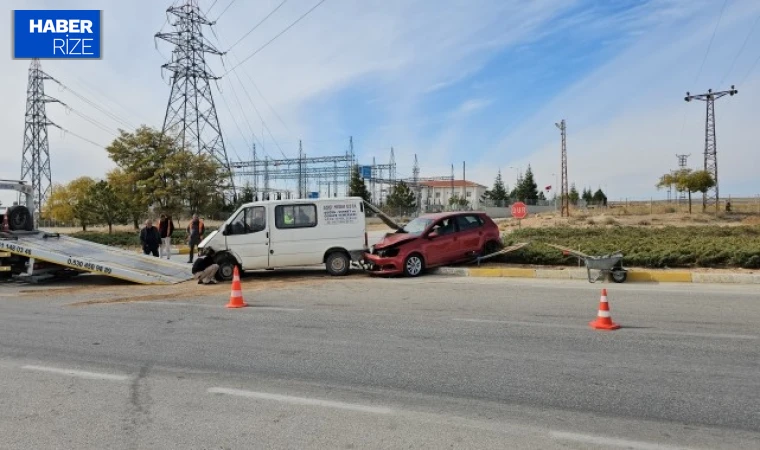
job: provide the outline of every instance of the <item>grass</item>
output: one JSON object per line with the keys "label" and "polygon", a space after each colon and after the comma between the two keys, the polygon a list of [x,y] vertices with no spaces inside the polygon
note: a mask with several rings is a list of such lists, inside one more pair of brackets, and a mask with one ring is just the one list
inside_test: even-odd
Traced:
{"label": "grass", "polygon": [[531,245],[518,252],[502,257],[501,262],[548,265],[577,265],[577,258],[564,256],[560,251],[542,243],[550,243],[576,249],[590,255],[604,255],[620,250],[624,255],[624,265],[655,268],[674,267],[702,267],[717,268],[738,267],[752,269],[760,269],[760,226],[747,226],[727,227],[703,225],[699,226],[652,228],[628,226],[581,228],[564,227],[524,228],[515,230],[506,237],[506,245],[518,242],[531,241]]}

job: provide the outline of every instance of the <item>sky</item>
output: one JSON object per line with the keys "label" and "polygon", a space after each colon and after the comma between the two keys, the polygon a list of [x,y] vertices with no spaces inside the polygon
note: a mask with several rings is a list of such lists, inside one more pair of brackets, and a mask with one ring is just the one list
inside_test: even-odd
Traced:
{"label": "sky", "polygon": [[[602,188],[611,200],[665,198],[666,193],[655,188],[658,177],[677,166],[676,154],[690,154],[687,165],[698,170],[703,163],[705,103],[684,101],[685,94],[728,89],[735,84],[739,94],[716,101],[720,197],[760,195],[760,157],[755,130],[760,89],[760,2],[749,0],[531,0],[327,0],[276,38],[320,0],[199,0],[200,7],[215,24],[205,35],[225,56],[208,55],[209,66],[221,79],[211,85],[230,160],[250,160],[252,143],[272,158],[297,156],[299,139],[307,156],[344,154],[351,135],[359,163],[387,163],[393,146],[399,177],[411,177],[414,157],[418,155],[421,176],[451,175],[452,163],[458,179],[466,162],[466,178],[491,187],[499,169],[508,185],[530,165],[539,186],[558,186],[560,167],[560,133],[554,123],[567,120],[568,180],[580,187]],[[112,141],[118,128],[130,130],[141,124],[161,128],[170,91],[168,74],[162,72],[173,45],[153,38],[158,31],[170,32],[165,13],[172,1],[9,0],[2,3],[11,9],[103,9],[103,59],[95,61],[42,60],[42,69],[61,83],[46,81],[46,93],[66,104],[47,104],[48,119],[70,132],[49,128],[53,183],[63,183],[80,176],[103,177],[113,166],[103,147]],[[29,60],[13,60],[10,52],[0,59],[0,145],[0,178],[17,179],[20,173]],[[8,41],[2,48],[11,49],[10,13],[0,23],[0,37]],[[7,203],[13,198],[0,192],[0,200]],[[292,181],[279,187],[296,189]]]}

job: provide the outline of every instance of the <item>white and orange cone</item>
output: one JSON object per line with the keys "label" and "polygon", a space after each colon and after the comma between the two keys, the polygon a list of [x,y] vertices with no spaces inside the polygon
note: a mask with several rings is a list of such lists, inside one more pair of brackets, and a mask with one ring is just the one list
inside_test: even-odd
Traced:
{"label": "white and orange cone", "polygon": [[597,318],[589,324],[592,328],[602,330],[615,330],[620,328],[620,325],[613,322],[611,318],[611,315],[607,298],[607,293],[606,289],[602,289],[599,308]]}
{"label": "white and orange cone", "polygon": [[248,306],[244,301],[241,286],[239,273],[237,265],[234,266],[231,294],[229,302],[226,306],[228,308],[240,308]]}

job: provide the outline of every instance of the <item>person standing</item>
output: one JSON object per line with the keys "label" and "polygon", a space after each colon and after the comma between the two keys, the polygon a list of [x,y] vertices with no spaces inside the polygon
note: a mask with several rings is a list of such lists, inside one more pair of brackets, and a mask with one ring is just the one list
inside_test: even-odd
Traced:
{"label": "person standing", "polygon": [[187,228],[188,244],[190,248],[189,255],[189,263],[192,263],[193,261],[194,250],[202,240],[205,229],[203,222],[199,217],[198,214],[193,214],[193,217]]}
{"label": "person standing", "polygon": [[140,231],[140,240],[144,254],[146,255],[151,254],[156,257],[159,257],[159,247],[161,243],[161,236],[159,230],[155,227],[150,219],[146,220],[144,228]]}
{"label": "person standing", "polygon": [[[159,227],[160,236],[162,241],[160,249],[160,254],[164,253],[168,260],[170,259],[171,253],[171,240],[172,234],[174,230],[174,226],[173,221],[170,215],[169,216],[162,214],[160,218]],[[165,255],[159,255],[162,257]]]}

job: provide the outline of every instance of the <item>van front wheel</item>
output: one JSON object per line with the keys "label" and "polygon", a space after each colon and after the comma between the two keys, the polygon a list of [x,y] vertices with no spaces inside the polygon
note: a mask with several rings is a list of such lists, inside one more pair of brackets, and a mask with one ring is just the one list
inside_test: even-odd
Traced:
{"label": "van front wheel", "polygon": [[345,276],[348,272],[350,268],[350,262],[349,258],[345,253],[339,252],[334,252],[329,254],[326,260],[326,268],[329,274],[333,276]]}
{"label": "van front wheel", "polygon": [[223,256],[215,261],[219,266],[217,271],[216,276],[220,281],[228,281],[232,280],[234,272],[234,268],[237,264],[234,258],[230,256]]}

